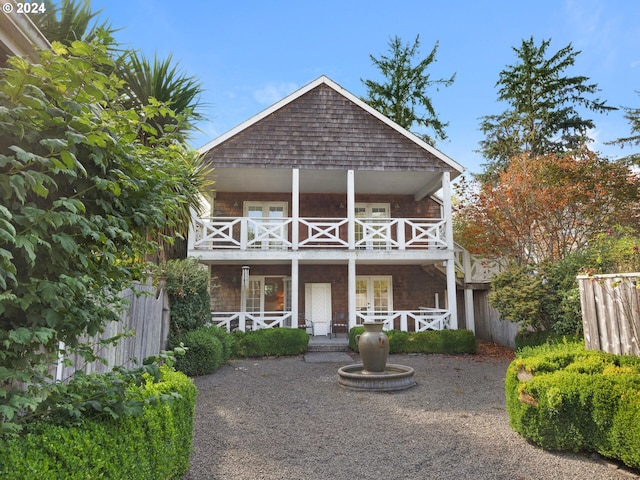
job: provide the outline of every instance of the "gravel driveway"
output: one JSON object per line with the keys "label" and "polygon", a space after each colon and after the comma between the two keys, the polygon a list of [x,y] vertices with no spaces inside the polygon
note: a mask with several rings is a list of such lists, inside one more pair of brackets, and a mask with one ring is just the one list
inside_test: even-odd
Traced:
{"label": "gravel driveway", "polygon": [[[389,362],[414,367],[417,385],[403,392],[387,393],[357,392],[343,389],[337,382],[337,368],[349,363],[309,363],[302,356],[233,361],[213,374],[194,379],[199,391],[197,403],[191,470],[185,479],[265,480],[290,479],[466,479],[542,480],[547,479],[626,479],[639,477],[590,455],[548,452],[528,443],[510,429],[505,408],[504,377],[510,359],[479,355],[390,355]],[[353,353],[353,364],[359,357]]]}

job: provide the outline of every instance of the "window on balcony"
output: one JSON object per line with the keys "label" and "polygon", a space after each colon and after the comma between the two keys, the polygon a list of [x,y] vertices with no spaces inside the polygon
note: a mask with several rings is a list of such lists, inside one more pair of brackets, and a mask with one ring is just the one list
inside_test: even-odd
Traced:
{"label": "window on balcony", "polygon": [[355,233],[356,247],[363,249],[385,249],[390,247],[391,232],[389,219],[390,217],[390,204],[386,203],[356,203],[355,208],[355,218],[356,216]]}
{"label": "window on balcony", "polygon": [[288,231],[285,220],[288,215],[287,210],[287,202],[244,202],[244,216],[248,218],[248,237],[247,242],[248,248],[260,249],[281,248],[288,237]]}

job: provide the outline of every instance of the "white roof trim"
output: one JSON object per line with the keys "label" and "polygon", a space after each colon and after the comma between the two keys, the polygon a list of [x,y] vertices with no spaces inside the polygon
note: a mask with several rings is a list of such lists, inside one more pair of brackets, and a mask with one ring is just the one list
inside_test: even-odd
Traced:
{"label": "white roof trim", "polygon": [[288,104],[320,85],[325,84],[348,99],[422,148],[428,151],[460,173],[464,173],[464,167],[449,157],[432,146],[425,142],[414,134],[403,128],[351,93],[324,75],[314,81],[301,88],[254,116],[206,144],[198,149],[199,153],[203,154],[212,148],[220,144]]}
{"label": "white roof trim", "polygon": [[13,9],[14,13],[7,13],[4,8],[0,15],[0,43],[10,52],[14,55],[23,57],[27,57],[33,61],[38,61],[36,50],[51,48],[49,42],[39,30],[28,15],[15,13],[17,3],[13,0],[4,3],[9,6],[13,5]]}

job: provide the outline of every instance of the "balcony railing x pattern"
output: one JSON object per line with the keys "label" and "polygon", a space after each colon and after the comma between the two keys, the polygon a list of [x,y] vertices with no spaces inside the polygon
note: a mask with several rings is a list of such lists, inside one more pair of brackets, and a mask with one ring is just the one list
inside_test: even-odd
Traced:
{"label": "balcony railing x pattern", "polygon": [[[202,250],[223,249],[238,249],[242,250],[257,249],[282,250],[304,248],[349,248],[349,223],[347,218],[299,218],[296,223],[291,217],[282,219],[238,217],[239,218],[226,218],[196,219],[193,248]],[[354,249],[374,249],[401,250],[413,248],[424,249],[430,248],[446,249],[445,220],[441,219],[373,218],[357,218],[353,223]],[[299,233],[297,242],[292,238],[291,230],[297,228]]]}

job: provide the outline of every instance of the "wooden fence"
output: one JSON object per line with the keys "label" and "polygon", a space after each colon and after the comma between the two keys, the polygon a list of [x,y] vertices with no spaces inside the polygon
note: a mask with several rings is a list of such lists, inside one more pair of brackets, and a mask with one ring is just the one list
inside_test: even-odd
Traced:
{"label": "wooden fence", "polygon": [[[104,332],[100,335],[86,339],[88,343],[95,344],[94,351],[98,356],[106,359],[106,364],[99,361],[88,363],[75,354],[66,358],[71,361],[72,365],[64,366],[62,357],[58,363],[55,376],[56,380],[66,380],[76,371],[81,370],[86,373],[106,373],[116,366],[134,367],[134,359],[141,363],[144,358],[152,355],[156,355],[166,348],[169,326],[169,306],[167,294],[163,284],[157,289],[148,282],[136,284],[133,289],[128,289],[121,292],[120,296],[128,300],[130,308],[121,314],[119,321],[107,324]],[[131,335],[122,337],[117,343],[104,346],[97,345],[100,339],[106,339],[131,331],[135,332]]]}
{"label": "wooden fence", "polygon": [[585,344],[588,349],[596,349],[615,354],[627,354],[640,355],[640,273],[582,276],[577,277],[579,283]]}

